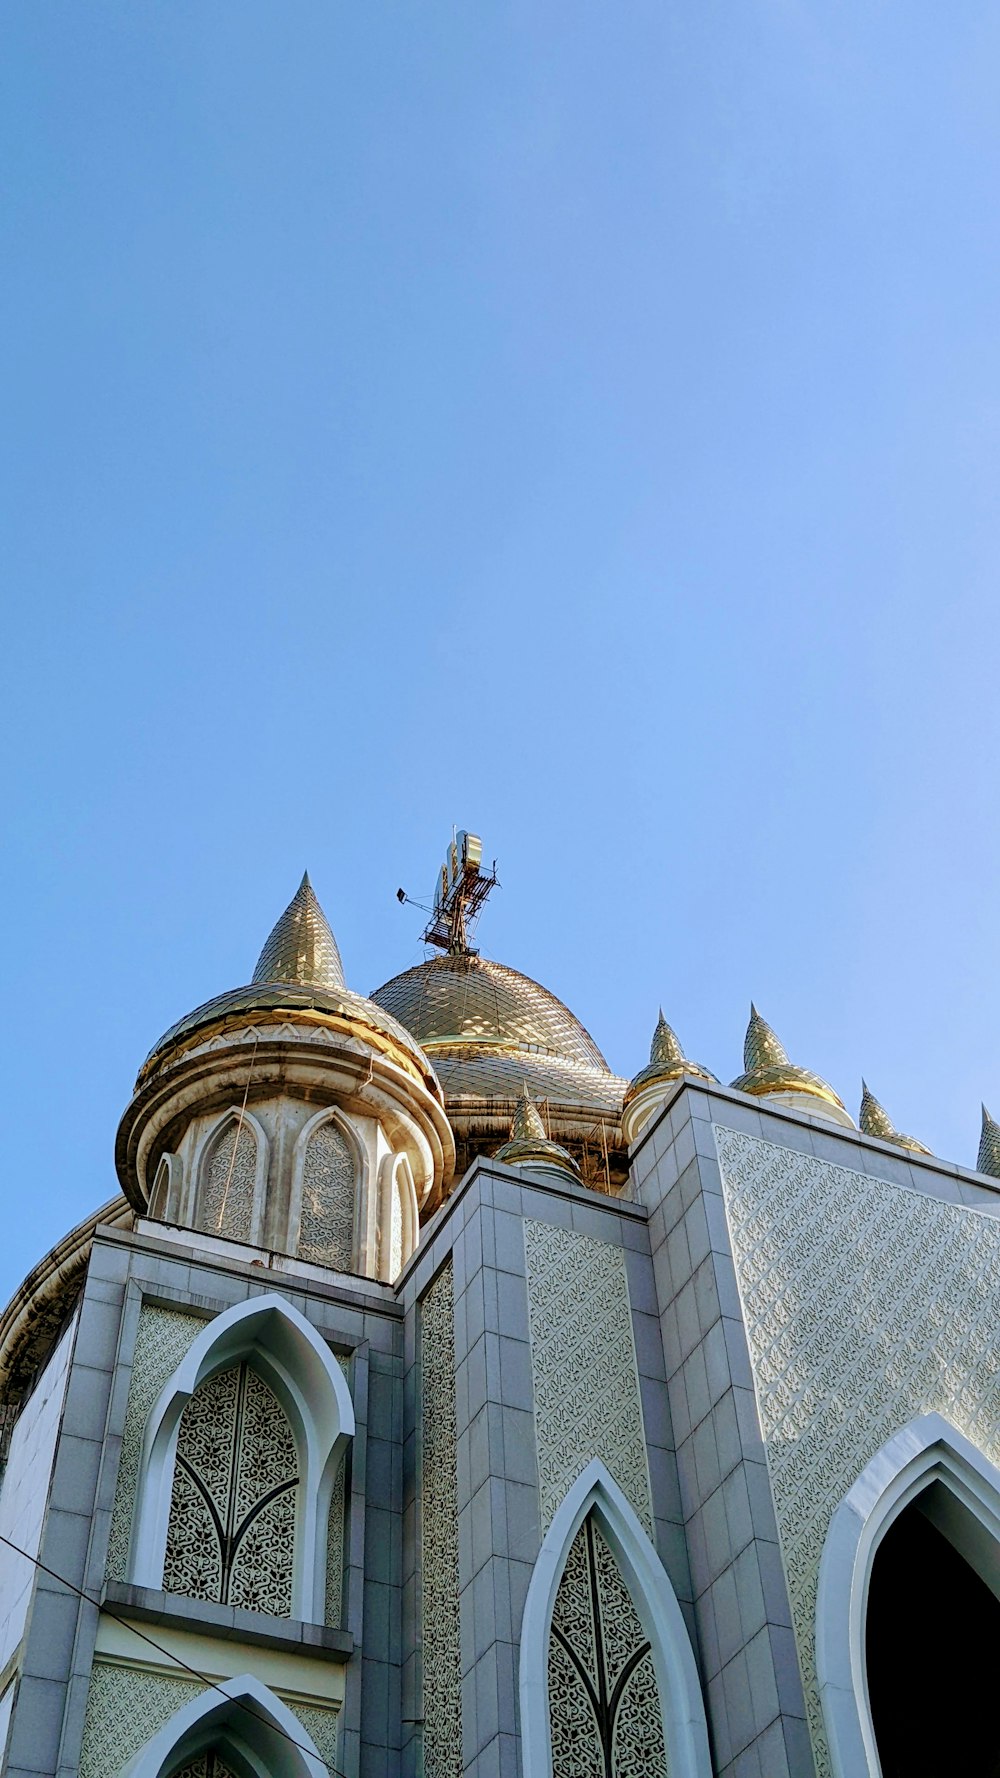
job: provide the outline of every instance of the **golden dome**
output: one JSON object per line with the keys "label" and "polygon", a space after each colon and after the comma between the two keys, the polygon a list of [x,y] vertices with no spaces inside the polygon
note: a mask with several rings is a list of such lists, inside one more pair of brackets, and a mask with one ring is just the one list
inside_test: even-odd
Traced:
{"label": "golden dome", "polygon": [[983,1103],[981,1133],[976,1170],[990,1176],[1000,1178],[1000,1125],[992,1118]]}
{"label": "golden dome", "polygon": [[893,1144],[911,1152],[930,1155],[931,1151],[916,1139],[897,1131],[881,1103],[871,1094],[866,1082],[862,1079],[862,1098],[859,1116],[859,1129],[865,1134]]}
{"label": "golden dome", "polygon": [[227,1030],[249,1024],[255,1027],[290,1023],[335,1029],[372,1046],[423,1084],[440,1101],[441,1089],[433,1068],[408,1030],[388,1012],[346,987],[337,940],[305,874],[294,897],[268,936],[250,983],[211,998],[171,1026],[156,1043],[140,1069],[137,1083],[139,1087],[179,1056]]}
{"label": "golden dome", "polygon": [[831,1087],[817,1075],[791,1064],[786,1052],[773,1030],[760,1016],[752,1002],[751,1014],[744,1045],[744,1073],[731,1083],[734,1089],[756,1096],[799,1094],[814,1097],[837,1110],[849,1122],[844,1104]]}
{"label": "golden dome", "polygon": [[439,1051],[467,1050],[528,1053],[548,1056],[609,1074],[608,1064],[587,1031],[562,1002],[536,982],[513,969],[470,952],[434,957],[395,977],[373,992],[371,998],[410,1030],[430,1056]]}
{"label": "golden dome", "polygon": [[494,1158],[509,1165],[541,1164],[560,1169],[575,1178],[579,1178],[579,1168],[569,1151],[548,1138],[539,1112],[525,1086],[518,1100],[511,1126],[510,1139],[497,1150]]}
{"label": "golden dome", "polygon": [[686,1058],[674,1031],[666,1022],[661,1007],[651,1043],[649,1064],[637,1073],[630,1083],[625,1096],[625,1105],[630,1104],[638,1094],[650,1086],[661,1083],[666,1084],[679,1079],[685,1074],[696,1076],[712,1083],[716,1083],[716,1077],[700,1065]]}

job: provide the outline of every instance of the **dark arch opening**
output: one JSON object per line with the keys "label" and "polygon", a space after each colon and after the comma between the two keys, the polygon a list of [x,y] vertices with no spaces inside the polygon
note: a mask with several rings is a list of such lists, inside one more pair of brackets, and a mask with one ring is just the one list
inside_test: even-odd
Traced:
{"label": "dark arch opening", "polygon": [[966,1778],[1000,1778],[1000,1700],[996,1680],[1000,1657],[1000,1601],[927,1513],[937,1515],[933,1489],[910,1504],[891,1526],[876,1551],[870,1579],[866,1629],[866,1656],[870,1706],[883,1778],[941,1778],[945,1773]]}

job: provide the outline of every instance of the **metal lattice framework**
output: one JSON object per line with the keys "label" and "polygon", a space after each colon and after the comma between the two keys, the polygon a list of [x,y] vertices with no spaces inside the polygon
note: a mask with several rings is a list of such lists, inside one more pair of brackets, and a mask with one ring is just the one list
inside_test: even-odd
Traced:
{"label": "metal lattice framework", "polygon": [[295,1529],[299,1471],[297,1448],[286,1414],[268,1384],[244,1362],[214,1374],[199,1386],[183,1411],[179,1430],[163,1577],[164,1591],[284,1617],[291,1616]]}
{"label": "metal lattice framework", "polygon": [[616,1562],[591,1513],[583,1521],[570,1548],[554,1605],[548,1659],[548,1680],[553,1778],[648,1778],[667,1771],[662,1713],[649,1641]]}

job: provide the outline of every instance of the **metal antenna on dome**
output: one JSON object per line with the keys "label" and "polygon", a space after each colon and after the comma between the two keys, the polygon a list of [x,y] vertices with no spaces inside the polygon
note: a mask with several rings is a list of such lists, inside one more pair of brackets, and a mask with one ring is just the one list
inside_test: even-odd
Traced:
{"label": "metal antenna on dome", "polygon": [[[436,885],[431,918],[422,935],[423,941],[453,955],[477,955],[469,941],[473,928],[492,889],[497,886],[496,861],[487,875],[482,869],[482,843],[480,837],[463,830],[453,829],[453,836]],[[402,904],[411,901],[401,888],[396,895]]]}

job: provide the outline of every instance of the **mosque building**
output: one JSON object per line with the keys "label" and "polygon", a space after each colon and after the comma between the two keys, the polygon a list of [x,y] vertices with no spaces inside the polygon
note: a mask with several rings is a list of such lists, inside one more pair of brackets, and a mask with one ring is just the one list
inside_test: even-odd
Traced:
{"label": "mosque building", "polygon": [[473,925],[494,882],[474,835],[457,834],[438,885],[424,960],[366,997],[347,987],[338,945],[307,876],[267,940],[251,979],[180,1018],[151,1048],[117,1132],[120,1191],[35,1266],[0,1318],[0,1778],[780,1778],[891,1778],[1000,1773],[993,1686],[1000,1645],[1000,1128],[986,1113],[976,1168],[939,1161],[864,1089],[858,1125],[832,1087],[790,1056],[752,1007],[741,1075],[729,1087],[691,1058],[660,1012],[648,1062],[630,1082],[615,1075],[581,1022],[550,991],[472,947]]}

